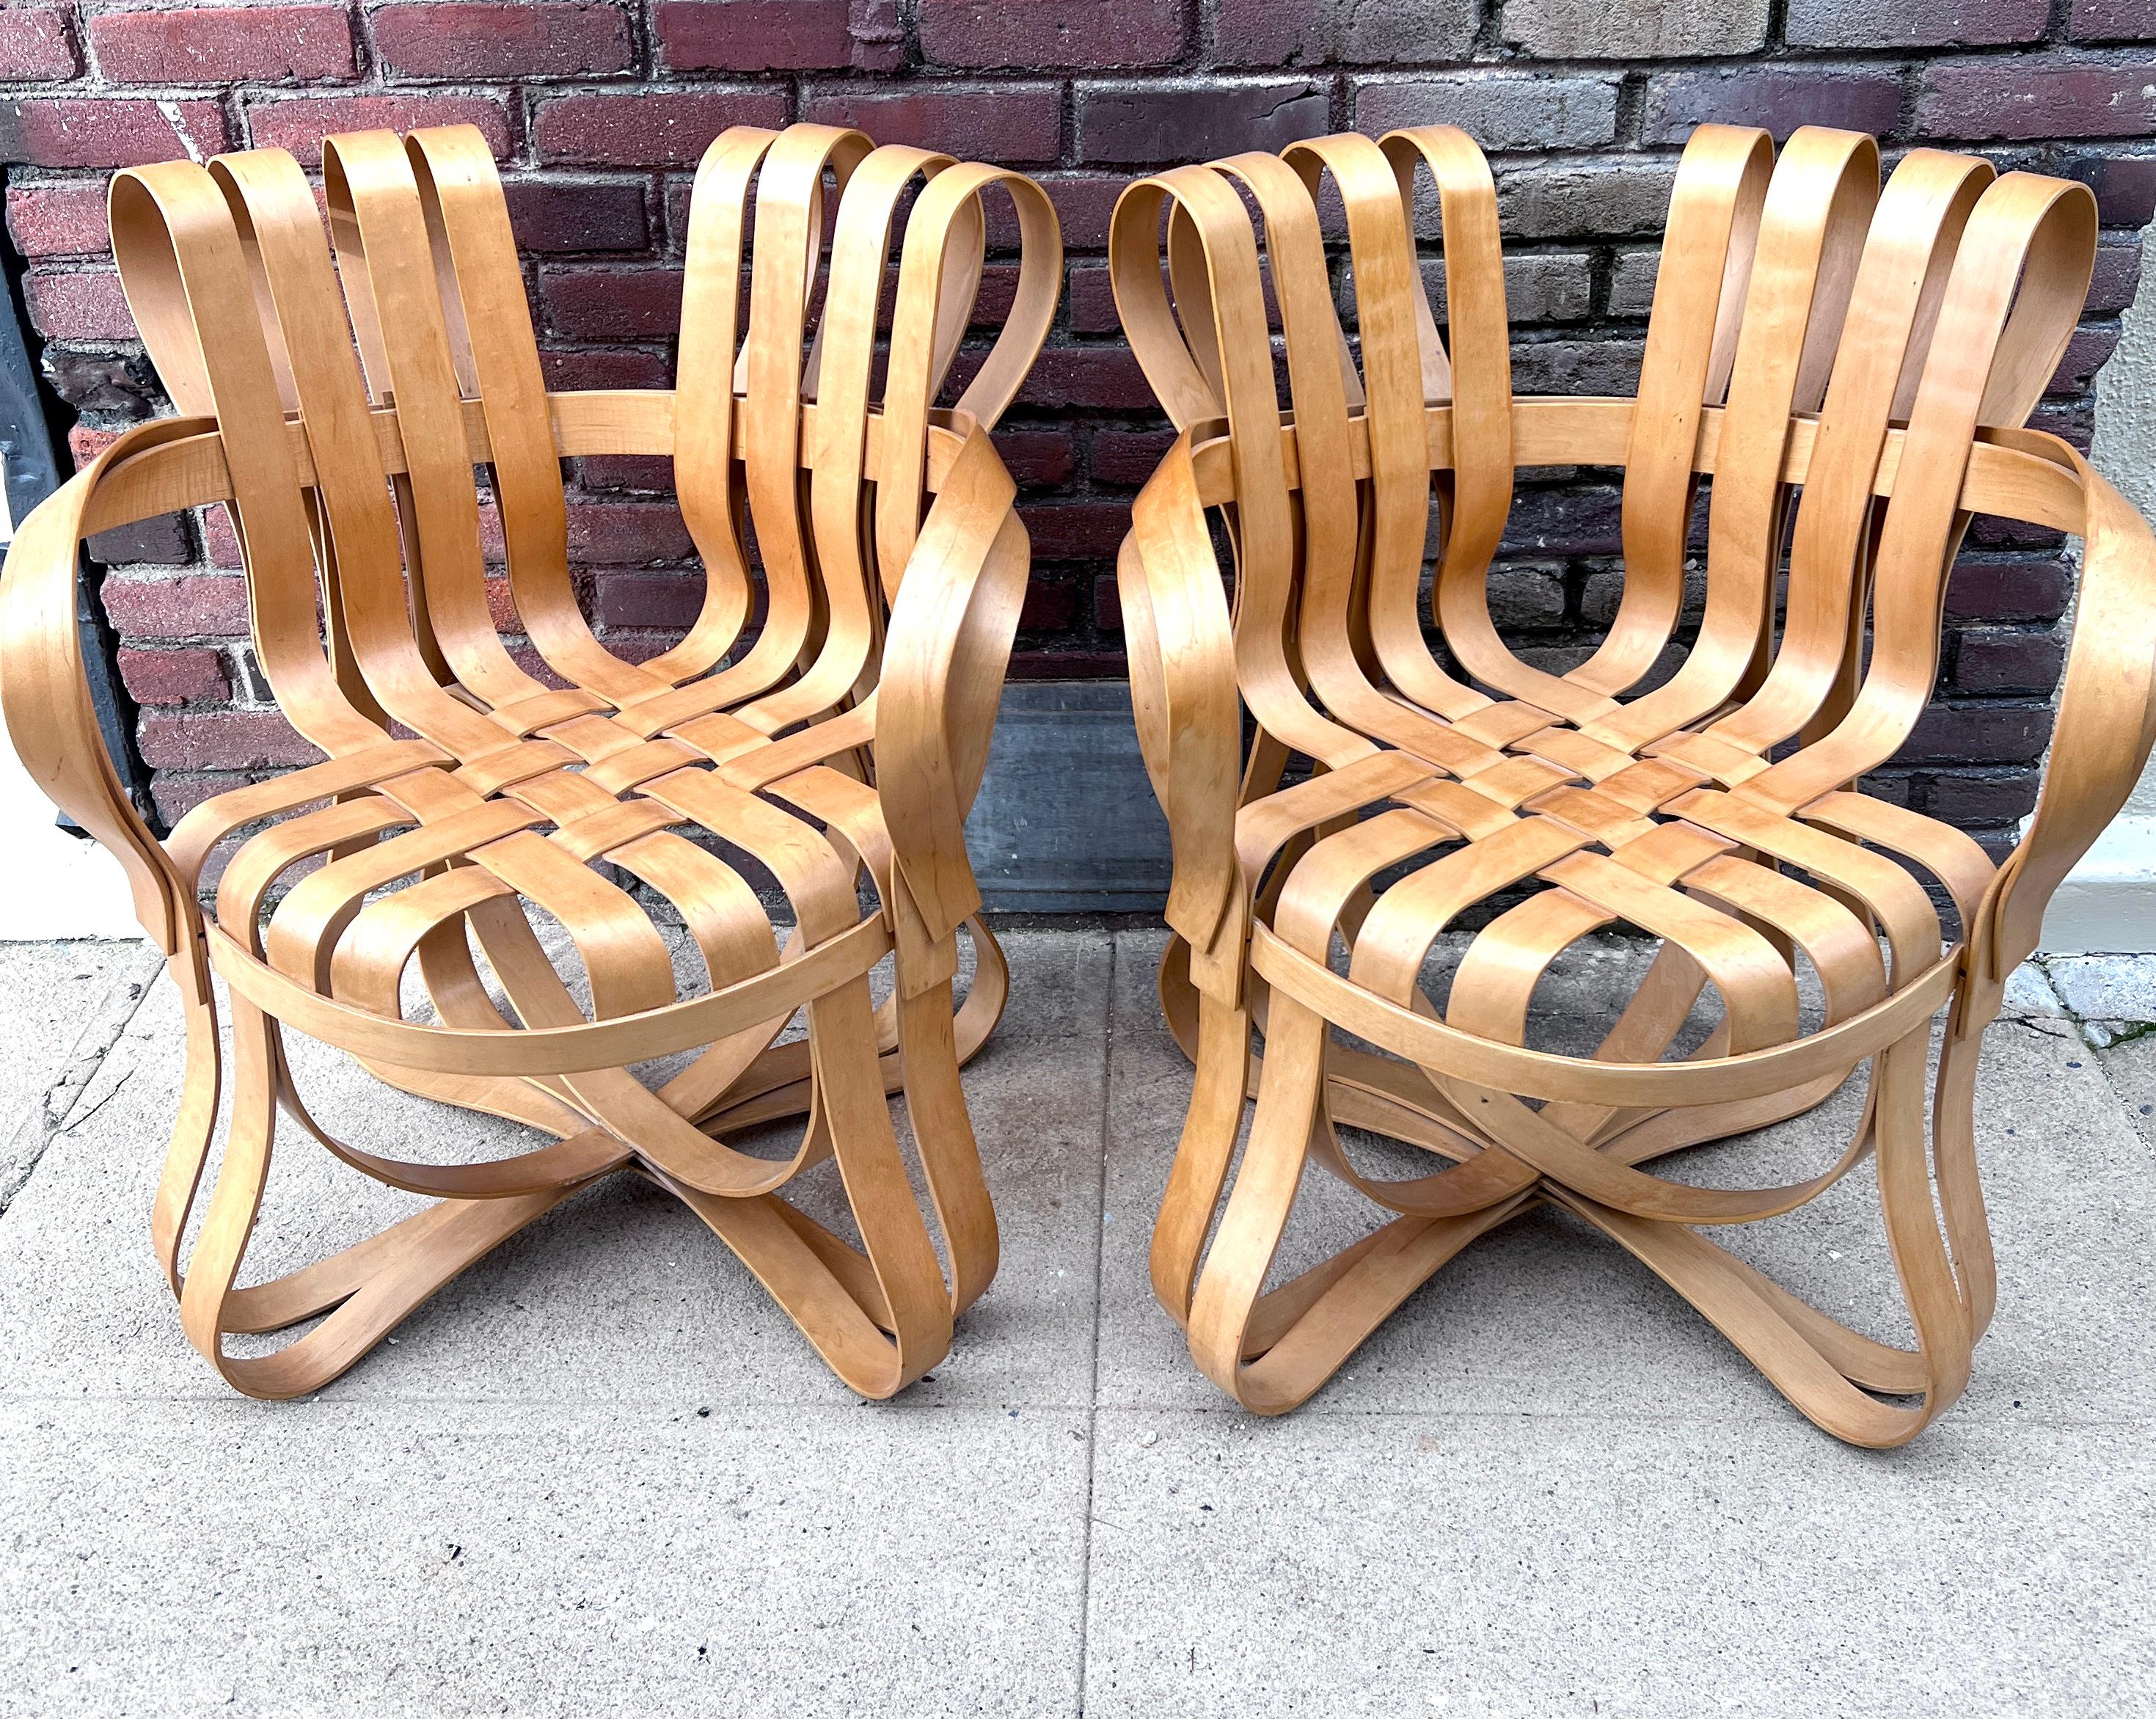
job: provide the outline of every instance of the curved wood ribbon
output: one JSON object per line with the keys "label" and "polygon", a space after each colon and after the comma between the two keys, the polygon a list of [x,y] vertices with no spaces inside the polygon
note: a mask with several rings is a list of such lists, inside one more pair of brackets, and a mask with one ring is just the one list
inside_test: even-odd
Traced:
{"label": "curved wood ribbon", "polygon": [[[187,1075],[152,1228],[189,1337],[237,1389],[270,1397],[310,1392],[352,1364],[439,1285],[597,1177],[630,1168],[675,1191],[734,1249],[854,1389],[888,1397],[934,1364],[996,1267],[996,1224],[957,1075],[1001,1014],[1009,972],[985,927],[963,845],[1027,574],[1029,548],[988,433],[1024,379],[1053,316],[1062,267],[1053,208],[1029,180],[826,126],[727,132],[707,152],[693,204],[678,393],[548,394],[491,150],[470,126],[327,139],[321,213],[292,157],[274,149],[126,171],[113,182],[114,248],[137,323],[182,417],[124,435],[26,523],[0,587],[0,702],[38,782],[122,860],[144,926],[166,951],[187,1013]],[[242,545],[257,655],[281,707],[327,762],[206,801],[160,844],[126,801],[96,741],[72,623],[77,544],[111,522],[222,502]],[[570,572],[561,459],[606,451],[671,455],[708,579],[704,612],[680,646],[642,663],[614,654],[580,612]],[[549,1143],[480,1164],[397,1161],[334,1138],[309,1114],[285,1060],[284,1026],[348,1050],[393,1085],[535,1126]],[[238,1286],[281,1107],[345,1163],[435,1203],[381,1234],[274,1282]],[[1018,211],[1016,295],[954,405],[938,405],[974,317],[986,245],[983,197],[1000,187]],[[779,1190],[824,1158],[835,1159],[860,1237],[857,1246],[801,1215]],[[198,1198],[225,1083],[213,972],[231,993],[230,1133],[211,1189]],[[911,1190],[886,1098],[903,1090],[947,1264]],[[664,902],[693,942],[705,983],[680,995],[671,950],[634,888]],[[483,468],[507,552],[506,595],[485,577],[474,468]],[[790,1156],[752,1155],[728,1138],[794,1115],[805,1120]],[[234,1356],[225,1338],[321,1321],[270,1355]],[[696,1054],[655,1091],[629,1065],[685,1050]],[[962,926],[978,957],[963,1007],[955,999]],[[891,955],[896,993],[878,1008],[869,976]],[[793,930],[778,937],[758,890],[782,896]],[[503,633],[523,634],[544,668],[510,651]],[[218,860],[215,917],[196,901]],[[743,549],[742,495],[760,556]],[[806,1039],[776,1041],[805,1012]]]}
{"label": "curved wood ribbon", "polygon": [[[1640,387],[1630,401],[1513,396],[1494,193],[1479,151],[1450,127],[1320,139],[1140,180],[1116,207],[1111,275],[1132,346],[1179,435],[1139,498],[1118,565],[1140,740],[1174,849],[1163,1002],[1197,1078],[1152,1244],[1153,1286],[1204,1372],[1248,1408],[1275,1414],[1306,1400],[1415,1287],[1478,1236],[1547,1200],[1601,1228],[1692,1302],[1822,1428],[1866,1445],[1904,1443],[1956,1398],[1996,1296],[1971,1124],[1978,1046],[2054,886],[2123,803],[2156,736],[2156,552],[2145,526],[2070,447],[2023,428],[2076,321],[2094,258],[2094,204],[2083,187],[1927,149],[1904,157],[1882,187],[1871,138],[1804,127],[1777,154],[1764,133],[1708,125],[1689,144],[1674,187]],[[1975,511],[2050,525],[2085,538],[2084,585],[2051,770],[2026,840],[2001,867],[1951,828],[1864,795],[1856,785],[1906,741],[1935,684],[1945,580]],[[1625,586],[1607,639],[1562,674],[1521,660],[1491,621],[1486,586],[1519,466],[1623,464]],[[1881,1346],[1817,1312],[1706,1238],[1702,1226],[1763,1221],[1813,1198],[1869,1157],[1915,1342]],[[1717,1189],[1653,1173],[1652,1159],[1811,1109],[1865,1069],[1862,1117],[1833,1161],[1784,1187]],[[1660,940],[1645,978],[1592,1057],[1527,1049],[1527,1010],[1541,978],[1584,936],[1615,925]],[[1285,1284],[1266,1280],[1312,1158],[1392,1215],[1364,1239]],[[1678,651],[1688,521],[1700,480],[1710,477],[1705,608],[1697,642]],[[1430,1151],[1440,1167],[1400,1179],[1359,1171],[1337,1132],[1344,1122]],[[1357,341],[1347,340],[1327,266],[1317,198],[1328,183],[1345,209]],[[1441,326],[1415,247],[1415,191],[1435,182],[1445,295]],[[1421,988],[1436,938],[1483,910],[1440,1007]],[[1926,1042],[1942,1008],[1947,1036],[1926,1130]],[[1286,346],[1285,402],[1270,365],[1267,281]],[[1671,1054],[1703,999],[1719,1011],[1703,1044]],[[1235,561],[1231,606],[1213,551],[1214,512]],[[1820,979],[1824,1019],[1799,1010],[1800,965]]]}

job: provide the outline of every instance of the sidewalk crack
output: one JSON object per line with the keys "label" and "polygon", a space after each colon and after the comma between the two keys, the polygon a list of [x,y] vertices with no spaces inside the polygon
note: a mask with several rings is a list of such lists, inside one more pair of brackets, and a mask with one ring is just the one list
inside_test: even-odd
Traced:
{"label": "sidewalk crack", "polygon": [[1090,1668],[1088,1645],[1092,1593],[1091,1562],[1096,1501],[1096,1493],[1102,1317],[1105,1303],[1105,1223],[1107,1201],[1108,1157],[1113,1101],[1111,1082],[1115,1065],[1120,936],[1111,931],[1108,936],[1109,962],[1103,1039],[1099,1178],[1094,1229],[1095,1270],[1090,1388],[1087,1394],[1086,1453],[1086,1514],[1081,1532],[1081,1600],[1077,1640],[1079,1680],[1077,1713],[1081,1719],[1087,1710]]}
{"label": "sidewalk crack", "polygon": [[116,1096],[126,1075],[87,1111],[77,1116],[77,1109],[105,1061],[147,997],[157,976],[157,964],[146,962],[132,975],[125,973],[85,1026],[62,1070],[24,1116],[0,1152],[0,1214],[4,1214],[33,1175],[54,1138],[94,1116]]}

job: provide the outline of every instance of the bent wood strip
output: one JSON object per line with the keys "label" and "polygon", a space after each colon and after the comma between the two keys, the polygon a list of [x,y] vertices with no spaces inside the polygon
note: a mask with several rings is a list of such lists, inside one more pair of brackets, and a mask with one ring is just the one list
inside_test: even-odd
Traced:
{"label": "bent wood strip", "polygon": [[[594,1178],[629,1168],[677,1192],[761,1278],[848,1385],[886,1397],[937,1362],[996,1269],[996,1224],[957,1074],[993,1029],[1009,988],[962,846],[1025,583],[1029,546],[988,432],[1019,387],[1053,316],[1062,266],[1053,208],[1029,180],[829,127],[724,135],[701,167],[692,208],[678,392],[547,394],[491,151],[470,126],[326,140],[321,211],[295,162],[274,150],[127,171],[114,181],[116,251],[143,335],[184,417],[130,432],[26,523],[0,586],[0,702],[33,775],[121,858],[141,917],[182,988],[189,1032],[186,1084],[153,1218],[153,1239],[190,1338],[235,1388],[264,1397],[305,1393],[352,1365],[439,1285]],[[160,844],[126,802],[101,752],[72,634],[76,547],[101,519],[223,503],[243,545],[256,648],[278,701],[328,761],[203,803]],[[704,612],[680,646],[643,664],[615,654],[578,608],[569,570],[562,457],[670,454],[708,577]],[[286,1029],[321,1037],[407,1090],[532,1124],[547,1143],[481,1164],[397,1161],[331,1136],[306,1111],[283,1050]],[[435,1203],[382,1233],[273,1282],[237,1287],[281,1108],[346,1165]],[[985,195],[1008,195],[1018,213],[1018,290],[971,381],[942,403],[983,279]],[[474,469],[484,467],[506,546],[510,620],[564,687],[536,679],[498,633],[480,557]],[[778,1191],[829,1159],[848,1193],[858,1247],[801,1217]],[[945,1249],[939,1261],[888,1114],[891,1093],[905,1094]],[[668,942],[624,877],[654,892],[690,933],[704,983],[680,993]],[[745,1154],[728,1137],[787,1116],[802,1120],[790,1156]],[[269,1355],[234,1357],[228,1337],[321,1321]],[[744,868],[776,883],[795,926],[782,943]],[[203,1178],[228,1083],[231,1136],[208,1188]],[[963,1006],[952,987],[963,923],[978,957]],[[213,973],[228,988],[234,1053],[227,1083]],[[631,1065],[696,1053],[655,1092]],[[214,920],[197,902],[203,876],[228,845]],[[868,975],[889,955],[897,994],[878,1011]],[[742,662],[721,667],[760,607],[762,630]],[[896,352],[878,392],[872,357]],[[774,1043],[803,1014],[805,1041]]]}
{"label": "bent wood strip", "polygon": [[[1720,1327],[1810,1419],[1840,1439],[1884,1447],[1912,1439],[1963,1389],[1996,1291],[1972,1133],[1976,1054],[2007,972],[2034,945],[2045,900],[2128,793],[2156,737],[2156,549],[2145,526],[2063,442],[2022,428],[2076,323],[2094,255],[2094,207],[2086,188],[1929,150],[1903,157],[1882,188],[1871,139],[1803,127],[1778,152],[1763,133],[1710,125],[1693,135],[1676,177],[1636,399],[1514,398],[1491,179],[1471,142],[1447,128],[1316,140],[1141,180],[1117,203],[1109,269],[1126,333],[1178,436],[1138,499],[1117,565],[1140,741],[1173,849],[1162,1001],[1197,1076],[1152,1242],[1152,1284],[1202,1370],[1249,1409],[1277,1414],[1307,1398],[1409,1292],[1478,1236],[1548,1200],[1603,1229]],[[1944,582],[1970,516],[1981,511],[2082,536],[2085,581],[2051,766],[2027,839],[1999,867],[1958,831],[1863,794],[1860,780],[1906,741],[1935,681]],[[1625,589],[1608,636],[1586,663],[1559,675],[1520,660],[1488,618],[1486,574],[1519,470],[1572,464],[1624,466]],[[1914,1346],[1882,1346],[1806,1306],[1692,1227],[1768,1220],[1815,1197],[1870,1157]],[[1863,1068],[1862,1119],[1820,1173],[1780,1188],[1705,1188],[1656,1173],[1658,1157],[1802,1113]],[[1591,1056],[1559,1055],[1526,1043],[1536,989],[1584,936],[1614,926],[1661,940],[1645,979]],[[1371,1199],[1379,1227],[1288,1283],[1267,1282],[1311,1161]],[[1711,477],[1703,624],[1673,663],[1692,498]],[[1428,1174],[1373,1178],[1350,1162],[1341,1123],[1383,1132],[1444,1161]],[[1425,170],[1436,184],[1448,300],[1440,325],[1415,249],[1414,187]],[[1440,1010],[1423,987],[1438,936],[1480,909]],[[1348,220],[1345,291],[1328,278],[1319,193],[1337,194]],[[1267,280],[1286,347],[1284,399],[1269,364]],[[1928,1118],[1922,1064],[1940,1011],[1945,1035]],[[1797,1007],[1803,964],[1819,976],[1824,1019]],[[1214,552],[1216,531],[1232,557],[1232,604]],[[1955,907],[1951,942],[1925,885]],[[1417,611],[1429,567],[1435,637]]]}

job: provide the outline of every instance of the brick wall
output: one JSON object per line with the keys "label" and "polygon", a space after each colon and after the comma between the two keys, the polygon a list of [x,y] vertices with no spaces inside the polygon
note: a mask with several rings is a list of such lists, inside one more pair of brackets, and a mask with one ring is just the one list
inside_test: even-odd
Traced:
{"label": "brick wall", "polygon": [[[1164,442],[1139,372],[1119,346],[1101,252],[1116,187],[1138,169],[1339,129],[1442,120],[1464,124],[1493,152],[1501,183],[1522,390],[1603,392],[1630,387],[1653,280],[1654,243],[1677,151],[1691,125],[1714,118],[1788,129],[1810,120],[1983,148],[1999,162],[2082,177],[2097,190],[2107,230],[2091,308],[2041,419],[2084,444],[2091,428],[2090,387],[2138,276],[2138,234],[2156,199],[2156,0],[548,0],[540,4],[390,3],[238,6],[17,5],[0,12],[0,158],[8,167],[7,219],[53,386],[77,413],[76,452],[164,405],[136,344],[108,256],[100,185],[115,166],[275,142],[313,162],[325,131],[471,120],[501,156],[547,360],[561,387],[665,384],[690,172],[707,140],[726,124],[815,118],[1027,167],[1052,187],[1070,248],[1067,300],[1052,344],[1001,441],[1024,486],[1037,563],[1015,672],[1034,679],[1114,675],[1121,667],[1111,562],[1130,497]],[[96,546],[141,748],[167,816],[246,773],[307,756],[271,709],[249,658],[234,544],[218,523],[161,523]],[[1897,775],[1911,803],[1995,839],[2031,805],[2072,576],[2055,541],[1979,531],[1951,588],[1943,692]],[[597,623],[626,649],[650,649],[691,613],[698,582],[679,518],[643,463],[589,461],[579,475],[572,527]],[[1616,593],[1617,493],[1594,480],[1522,491],[1496,598],[1502,621],[1536,649],[1558,654],[1609,615]]]}

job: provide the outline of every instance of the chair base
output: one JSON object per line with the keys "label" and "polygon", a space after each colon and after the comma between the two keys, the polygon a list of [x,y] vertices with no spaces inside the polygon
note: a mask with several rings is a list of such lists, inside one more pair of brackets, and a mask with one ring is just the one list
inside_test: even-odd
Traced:
{"label": "chair base", "polygon": [[[870,1399],[892,1397],[948,1354],[953,1321],[986,1287],[997,1268],[997,1231],[957,1074],[988,1038],[1008,1000],[1008,967],[991,933],[969,919],[977,969],[962,1006],[948,982],[874,1005],[864,975],[806,1004],[807,1037],[778,1045],[784,1019],[760,1028],[722,1089],[676,1083],[653,1094],[624,1070],[538,1080],[444,1075],[362,1063],[387,1085],[460,1109],[508,1117],[552,1136],[552,1146],[481,1166],[423,1167],[382,1159],[333,1137],[309,1112],[293,1082],[278,1022],[244,997],[233,994],[228,1137],[182,1274],[179,1259],[218,1115],[223,1071],[216,1004],[198,945],[169,962],[186,1005],[188,1064],[183,1097],[153,1217],[153,1238],[190,1339],[234,1389],[259,1398],[290,1398],[321,1388],[358,1362],[433,1293],[569,1197],[613,1174],[634,1173],[680,1198],[747,1267],[846,1386]],[[436,1196],[433,1204],[352,1246],[280,1277],[241,1287],[235,1283],[265,1187],[280,1111],[338,1157],[379,1182]],[[713,1140],[796,1116],[805,1118],[800,1147],[757,1193],[722,1196],[689,1184],[665,1168],[663,1138],[688,1124]],[[801,1213],[778,1188],[824,1158],[835,1158],[860,1235],[860,1246]],[[891,1124],[888,1098],[904,1094],[949,1265],[940,1264]],[[280,1332],[312,1321],[312,1327],[267,1355],[234,1355],[227,1337]]]}
{"label": "chair base", "polygon": [[[1964,984],[1949,1010],[1927,1126],[1928,1019],[1870,1058],[1861,1118],[1845,1150],[1824,1175],[1791,1188],[1763,1217],[1804,1205],[1867,1158],[1876,1162],[1882,1214],[1917,1345],[1907,1350],[1879,1342],[1821,1313],[1701,1233],[1706,1220],[1680,1208],[1695,1191],[1670,1183],[1672,1213],[1605,1204],[1527,1162],[1538,1127],[1559,1126],[1614,1162],[1631,1167],[1809,1113],[1841,1090],[1861,1063],[1760,1096],[1679,1108],[1629,1109],[1573,1102],[1530,1109],[1515,1096],[1473,1086],[1453,1075],[1333,1044],[1332,1025],[1310,1004],[1251,976],[1252,995],[1240,1010],[1199,993],[1189,981],[1188,945],[1176,939],[1162,963],[1161,992],[1170,1028],[1197,1070],[1192,1103],[1155,1232],[1152,1262],[1155,1296],[1183,1326],[1199,1368],[1250,1411],[1284,1414],[1311,1398],[1409,1296],[1475,1241],[1544,1203],[1568,1211],[1609,1236],[1658,1275],[1734,1343],[1797,1409],[1828,1433],[1853,1444],[1887,1449],[1911,1440],[1959,1396],[1995,1302],[1994,1268],[1975,1167],[1972,1098],[1982,1031],[1997,1012],[1996,988]],[[1288,1281],[1265,1286],[1305,1171],[1312,1159],[1394,1215],[1362,1239]],[[1348,1162],[1335,1130],[1352,1126],[1430,1153],[1455,1172],[1400,1181],[1366,1178]],[[1249,1101],[1251,1126],[1224,1211],[1219,1203]],[[1683,993],[1661,1024],[1664,1047],[1681,1025],[1692,998]]]}

